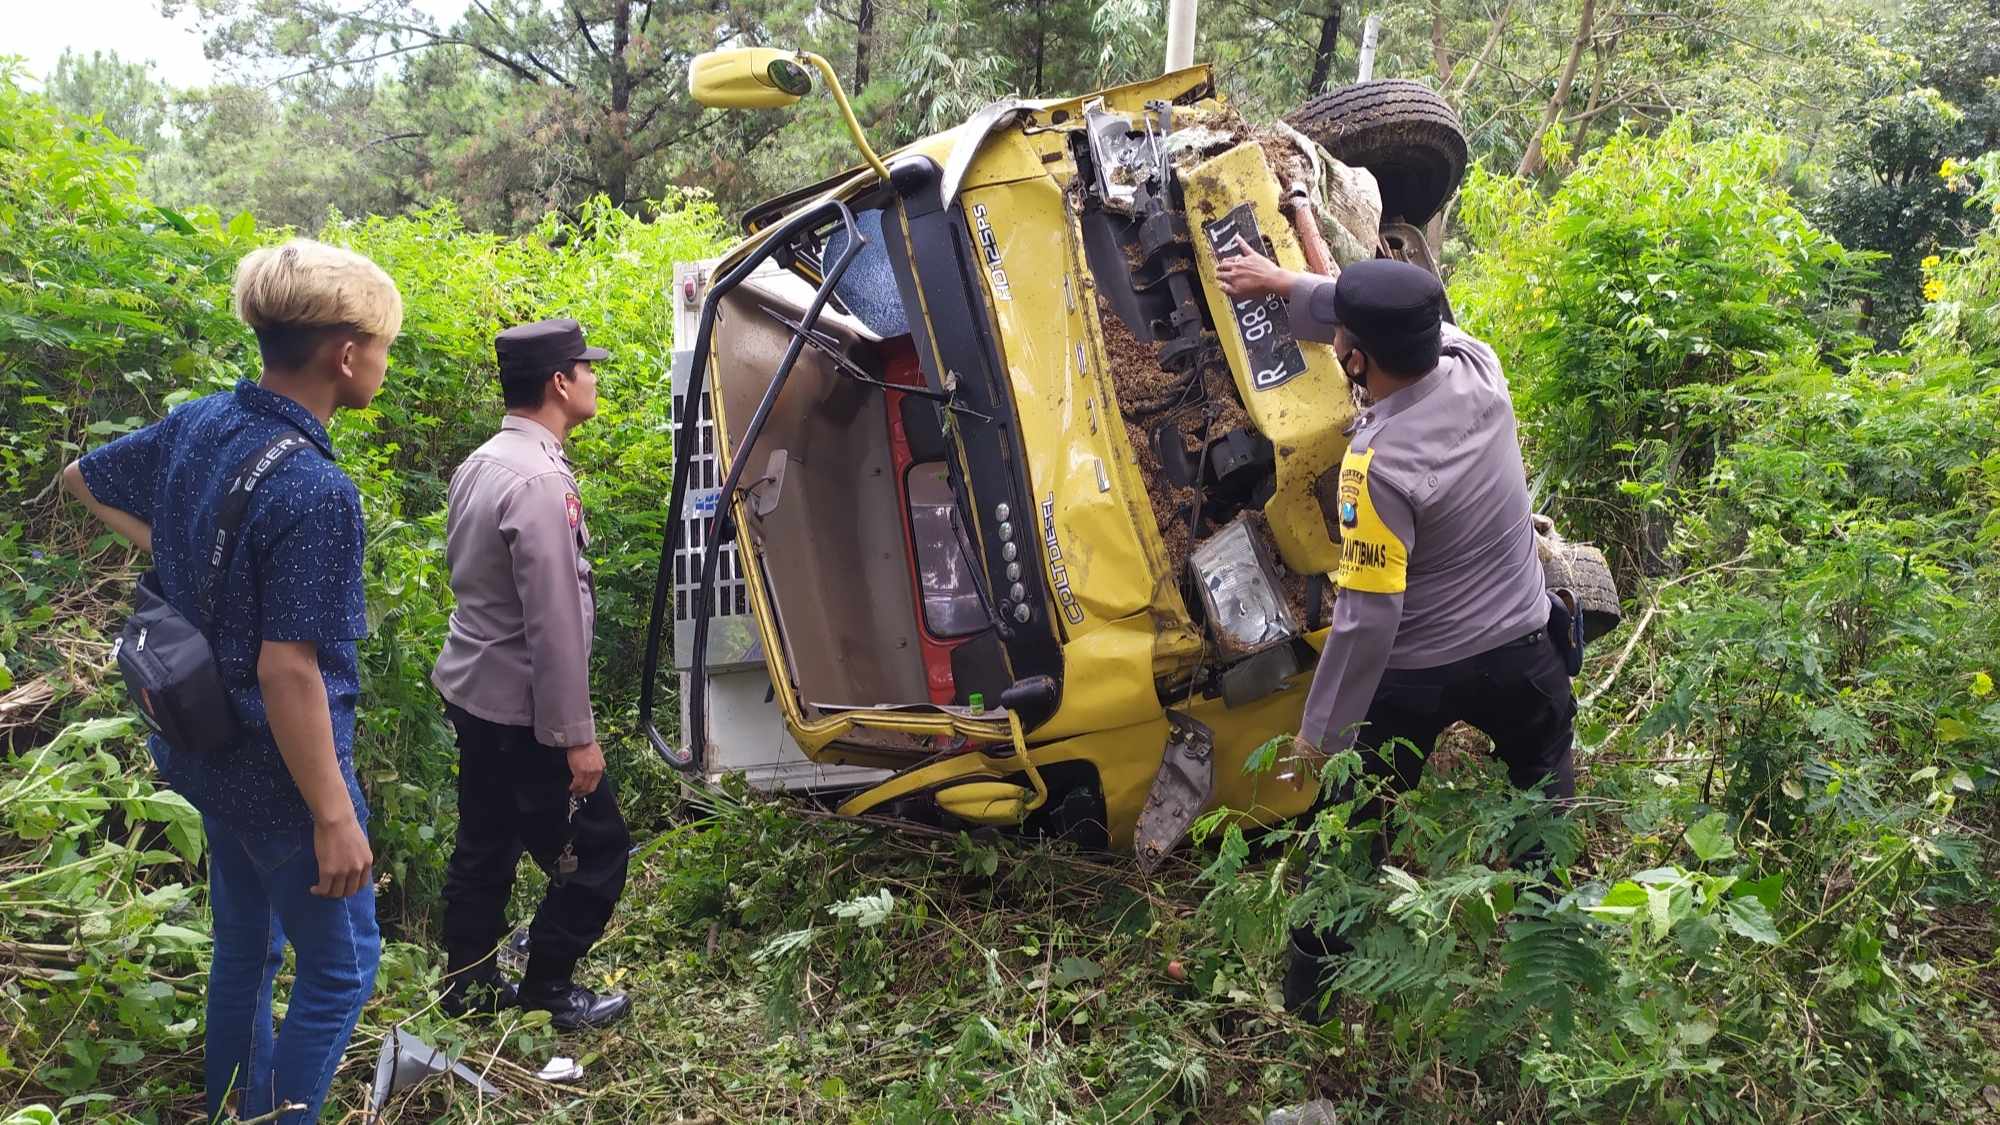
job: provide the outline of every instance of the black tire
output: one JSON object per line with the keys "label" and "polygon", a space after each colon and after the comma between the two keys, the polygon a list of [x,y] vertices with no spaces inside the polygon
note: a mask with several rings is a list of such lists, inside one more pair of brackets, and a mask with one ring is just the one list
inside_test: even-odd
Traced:
{"label": "black tire", "polygon": [[1576,597],[1582,612],[1585,642],[1593,641],[1615,629],[1622,622],[1622,611],[1612,573],[1601,551],[1587,544],[1563,542],[1555,547],[1553,555],[1543,559],[1547,584],[1552,588],[1561,587],[1570,590]]}
{"label": "black tire", "polygon": [[1460,119],[1443,98],[1419,81],[1384,79],[1349,85],[1311,98],[1285,118],[1287,123],[1318,143],[1343,163],[1367,169],[1375,176],[1381,189],[1384,221],[1400,218],[1420,227],[1442,208],[1461,183],[1467,161],[1467,145]]}

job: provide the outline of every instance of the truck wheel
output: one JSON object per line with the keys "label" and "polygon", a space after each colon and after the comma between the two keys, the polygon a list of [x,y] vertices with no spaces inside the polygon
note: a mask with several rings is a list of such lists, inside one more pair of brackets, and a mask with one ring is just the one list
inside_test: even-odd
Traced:
{"label": "truck wheel", "polygon": [[1575,595],[1582,616],[1583,632],[1587,643],[1615,629],[1623,620],[1617,590],[1609,567],[1601,551],[1589,545],[1563,540],[1550,529],[1544,530],[1538,525],[1536,540],[1537,553],[1544,569],[1546,585],[1551,589],[1563,588]]}
{"label": "truck wheel", "polygon": [[1419,81],[1384,79],[1349,85],[1311,98],[1284,119],[1290,125],[1315,141],[1343,163],[1367,169],[1379,182],[1385,220],[1400,217],[1412,226],[1422,226],[1445,204],[1461,182],[1467,162],[1467,144],[1459,118],[1444,99]]}
{"label": "truck wheel", "polygon": [[1601,550],[1586,544],[1564,542],[1559,549],[1567,574],[1565,583],[1576,595],[1582,609],[1583,631],[1586,643],[1613,631],[1623,619],[1616,587],[1608,564]]}

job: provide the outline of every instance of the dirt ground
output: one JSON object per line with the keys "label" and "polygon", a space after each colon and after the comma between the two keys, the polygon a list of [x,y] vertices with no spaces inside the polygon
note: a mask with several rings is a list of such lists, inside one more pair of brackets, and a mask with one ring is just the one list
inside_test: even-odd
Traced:
{"label": "dirt ground", "polygon": [[1259,131],[1255,137],[1280,185],[1281,192],[1295,183],[1310,181],[1309,166],[1291,139],[1274,131]]}
{"label": "dirt ground", "polygon": [[[1159,366],[1155,346],[1141,340],[1101,299],[1098,307],[1115,395],[1174,572],[1180,574],[1195,544],[1190,530],[1196,491],[1169,481],[1153,448],[1151,432],[1163,422],[1173,421],[1184,436],[1188,452],[1197,452],[1204,442],[1251,423],[1226,362],[1218,352],[1200,362],[1198,377],[1164,371]],[[1281,182],[1288,184],[1305,176],[1304,161],[1290,139],[1274,132],[1254,134]],[[1307,577],[1284,571],[1280,562],[1281,585],[1296,618],[1302,626],[1306,623]],[[1232,113],[1201,124],[1242,135],[1253,131]],[[1279,557],[1261,518],[1255,524],[1275,562]]]}
{"label": "dirt ground", "polygon": [[[1308,606],[1310,576],[1294,573],[1285,568],[1266,520],[1262,512],[1249,512],[1251,528],[1261,541],[1278,574],[1280,589],[1296,624],[1305,632],[1309,623]],[[1331,613],[1332,590],[1322,594],[1321,605],[1322,625]]]}
{"label": "dirt ground", "polygon": [[1174,484],[1166,476],[1152,445],[1151,430],[1163,422],[1173,421],[1188,439],[1186,447],[1191,453],[1200,448],[1200,434],[1219,435],[1249,422],[1225,365],[1205,362],[1199,378],[1161,370],[1154,347],[1139,340],[1116,314],[1101,303],[1099,308],[1114,391],[1173,569],[1179,573],[1194,545],[1190,529],[1195,490]]}
{"label": "dirt ground", "polygon": [[[1219,357],[1203,365],[1199,381],[1159,369],[1154,348],[1138,340],[1118,316],[1100,303],[1099,309],[1109,358],[1109,369],[1126,428],[1174,572],[1180,575],[1196,542],[1191,535],[1191,511],[1197,497],[1194,489],[1173,484],[1166,476],[1152,445],[1151,429],[1163,421],[1173,420],[1187,439],[1186,450],[1197,452],[1204,431],[1211,439],[1250,423],[1229,371]],[[1302,626],[1307,622],[1308,578],[1285,571],[1279,562],[1281,587],[1296,621]],[[1275,563],[1279,556],[1262,517],[1253,513],[1253,524]]]}

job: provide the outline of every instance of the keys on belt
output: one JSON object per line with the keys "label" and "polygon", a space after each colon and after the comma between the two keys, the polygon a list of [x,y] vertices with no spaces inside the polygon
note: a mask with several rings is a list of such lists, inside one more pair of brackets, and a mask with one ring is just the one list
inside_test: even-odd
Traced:
{"label": "keys on belt", "polygon": [[569,831],[562,850],[555,862],[555,870],[551,878],[552,885],[561,886],[578,870],[578,860],[574,850],[575,831],[574,826],[574,819],[585,799],[572,793],[568,799],[568,811],[567,816]]}

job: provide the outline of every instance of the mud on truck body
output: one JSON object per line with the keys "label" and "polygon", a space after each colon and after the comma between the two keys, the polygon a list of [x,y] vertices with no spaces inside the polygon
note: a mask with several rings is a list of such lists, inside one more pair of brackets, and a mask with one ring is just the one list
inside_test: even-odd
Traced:
{"label": "mud on truck body", "polygon": [[[1160,860],[1201,812],[1222,805],[1265,823],[1305,812],[1315,790],[1250,761],[1275,736],[1296,730],[1326,628],[1340,550],[1335,481],[1355,403],[1330,346],[1295,339],[1281,299],[1231,301],[1215,281],[1215,264],[1242,240],[1289,268],[1330,274],[1354,258],[1389,253],[1436,269],[1421,225],[1445,203],[1464,168],[1464,142],[1451,111],[1417,83],[1375,82],[1321,96],[1279,126],[1252,129],[1219,100],[1206,66],[1075,98],[995,103],[958,128],[751,210],[744,241],[708,267],[684,271],[678,298],[701,311],[676,390],[680,421],[669,531],[649,635],[642,715],[656,750],[681,769],[701,768],[717,729],[708,673],[720,621],[736,657],[761,655],[784,734],[819,766],[865,767],[839,809],[938,825],[1016,825]],[[656,667],[671,593],[683,687],[681,740],[664,737],[654,719]],[[745,612],[715,614],[719,581]],[[710,503],[683,518],[688,495]]]}

